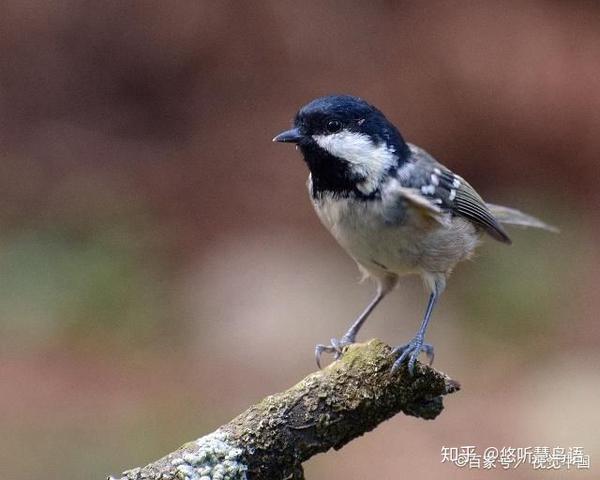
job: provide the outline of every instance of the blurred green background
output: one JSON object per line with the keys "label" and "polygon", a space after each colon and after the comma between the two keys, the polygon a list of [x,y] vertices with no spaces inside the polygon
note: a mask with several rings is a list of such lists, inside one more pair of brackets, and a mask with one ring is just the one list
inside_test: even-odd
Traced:
{"label": "blurred green background", "polygon": [[[434,423],[398,416],[340,451],[318,456],[306,464],[307,478],[423,478],[479,478],[484,474],[439,463],[441,446],[582,446],[593,462],[588,472],[488,471],[485,478],[597,478],[600,455],[598,399],[600,395],[600,341],[598,279],[600,272],[600,3],[580,1],[248,2],[140,2],[65,0],[60,2],[5,0],[0,9],[0,478],[98,478],[146,463],[221,424],[267,394],[285,389],[314,368],[313,345],[340,335],[372,295],[372,285],[358,285],[358,271],[316,219],[305,192],[306,169],[296,151],[271,143],[272,136],[288,127],[297,108],[315,96],[340,92],[360,95],[381,108],[411,142],[417,143],[469,180],[487,200],[521,208],[561,227],[561,235],[513,230],[513,247],[487,241],[474,260],[458,267],[434,316],[428,338],[436,347],[436,366],[461,381],[464,390],[446,401],[447,409]],[[405,279],[363,329],[362,340],[377,336],[395,346],[415,333],[427,298],[417,279]]]}

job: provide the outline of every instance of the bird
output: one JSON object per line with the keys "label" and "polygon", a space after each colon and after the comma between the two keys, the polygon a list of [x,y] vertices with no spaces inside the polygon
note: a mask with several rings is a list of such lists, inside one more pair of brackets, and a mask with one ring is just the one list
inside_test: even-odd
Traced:
{"label": "bird", "polygon": [[487,203],[466,180],[443,165],[423,149],[404,140],[400,132],[379,109],[359,97],[335,94],[314,99],[299,109],[294,118],[292,128],[276,135],[272,142],[293,143],[301,153],[309,171],[307,185],[310,199],[318,217],[339,244],[356,263],[364,278],[371,278],[376,284],[376,294],[340,339],[332,338],[329,344],[315,345],[316,364],[321,368],[321,358],[324,353],[332,354],[336,360],[341,357],[346,346],[356,342],[358,332],[376,307],[397,285],[400,278],[407,275],[420,275],[429,295],[424,315],[417,333],[409,342],[392,349],[395,360],[391,371],[396,372],[406,361],[408,372],[413,375],[418,356],[423,352],[432,364],[434,356],[434,347],[424,340],[434,307],[446,287],[448,278],[458,263],[470,258],[485,233],[501,243],[512,243],[503,225],[540,228],[555,231],[553,227],[534,217],[512,208]]}

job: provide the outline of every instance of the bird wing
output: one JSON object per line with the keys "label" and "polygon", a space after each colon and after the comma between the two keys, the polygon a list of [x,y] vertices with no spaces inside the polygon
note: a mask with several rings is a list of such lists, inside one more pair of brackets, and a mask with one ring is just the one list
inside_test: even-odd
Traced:
{"label": "bird wing", "polygon": [[[411,156],[410,175],[400,179],[401,183],[408,186],[413,192],[440,209],[462,217],[481,227],[496,240],[506,243],[511,243],[510,239],[481,197],[469,183],[439,163],[425,151],[411,145]],[[398,173],[402,178],[402,172]]]}

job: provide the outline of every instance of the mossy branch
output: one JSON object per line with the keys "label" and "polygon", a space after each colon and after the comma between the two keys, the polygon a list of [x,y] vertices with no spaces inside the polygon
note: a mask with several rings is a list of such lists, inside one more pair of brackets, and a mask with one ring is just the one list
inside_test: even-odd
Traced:
{"label": "mossy branch", "polygon": [[443,409],[442,396],[459,390],[459,385],[444,374],[418,363],[414,377],[409,376],[404,366],[395,374],[391,373],[392,359],[390,347],[378,340],[348,346],[343,357],[326,368],[311,374],[289,389],[281,393],[269,396],[214,432],[188,444],[149,465],[124,472],[120,478],[124,480],[220,480],[247,479],[252,480],[303,479],[302,462],[318,453],[340,448],[353,439],[373,429],[381,422],[400,412],[425,419],[435,419]]}

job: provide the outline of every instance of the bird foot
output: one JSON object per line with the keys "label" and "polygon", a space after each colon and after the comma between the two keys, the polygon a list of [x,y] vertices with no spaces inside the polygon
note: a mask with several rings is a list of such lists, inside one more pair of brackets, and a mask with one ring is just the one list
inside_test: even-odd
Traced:
{"label": "bird foot", "polygon": [[408,359],[408,370],[411,376],[414,375],[414,367],[420,353],[423,352],[428,356],[430,366],[433,362],[434,358],[434,349],[432,345],[424,343],[424,338],[418,335],[408,343],[397,347],[392,350],[392,356],[399,356],[395,361],[392,367],[392,373],[396,372],[404,361]]}
{"label": "bird foot", "polygon": [[340,339],[332,338],[330,341],[330,345],[318,344],[315,348],[315,357],[317,365],[321,370],[321,355],[324,353],[333,354],[335,360],[339,359],[343,354],[343,349],[348,345],[354,343],[354,340],[345,336]]}

